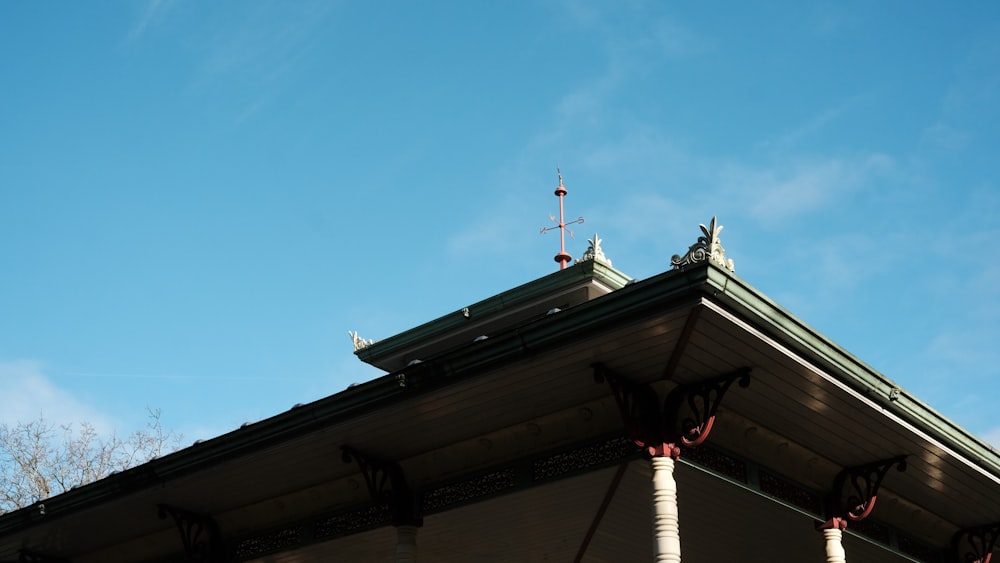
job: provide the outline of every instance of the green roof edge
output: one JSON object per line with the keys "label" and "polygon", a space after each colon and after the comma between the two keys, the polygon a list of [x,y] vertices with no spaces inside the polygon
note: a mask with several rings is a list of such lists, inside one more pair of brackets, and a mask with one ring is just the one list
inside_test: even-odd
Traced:
{"label": "green roof edge", "polygon": [[485,320],[507,309],[529,303],[534,300],[553,294],[562,289],[568,289],[590,280],[596,280],[612,290],[623,288],[632,278],[599,260],[587,260],[490,297],[468,306],[366,346],[354,352],[363,361],[371,363],[402,350],[409,349],[436,336],[448,334],[457,329],[462,328],[472,320]]}
{"label": "green roof edge", "polygon": [[945,445],[953,448],[971,460],[981,464],[995,476],[1000,478],[1000,452],[975,435],[920,400],[889,378],[847,351],[777,304],[738,276],[710,264],[707,281],[718,290],[717,297],[746,316],[757,319],[756,326],[825,369],[846,374],[850,379],[844,382],[884,408]]}

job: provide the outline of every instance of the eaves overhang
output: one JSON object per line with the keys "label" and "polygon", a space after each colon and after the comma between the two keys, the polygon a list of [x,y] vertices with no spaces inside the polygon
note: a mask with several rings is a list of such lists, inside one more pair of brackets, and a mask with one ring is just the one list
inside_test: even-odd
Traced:
{"label": "eaves overhang", "polygon": [[[97,482],[45,500],[45,515],[35,505],[0,517],[0,538],[97,505],[112,503],[132,493],[186,477],[306,435],[319,432],[376,412],[397,412],[408,401],[434,396],[437,392],[501,378],[506,369],[535,358],[550,357],[550,353],[648,319],[708,303],[766,335],[811,362],[848,387],[882,405],[884,409],[946,445],[961,456],[996,477],[1000,476],[1000,463],[994,450],[905,392],[893,392],[898,386],[806,325],[734,275],[710,264],[669,271],[649,279],[622,286],[597,298],[583,301],[554,314],[528,317],[513,325],[501,326],[486,339],[475,342],[465,339],[416,363],[310,404],[304,405]],[[584,391],[590,398],[603,392],[593,384]]]}
{"label": "eaves overhang", "polygon": [[[464,345],[445,353],[428,357],[428,361],[357,385],[309,404],[298,405],[287,411],[212,439],[198,442],[186,448],[92,483],[75,488],[32,505],[0,516],[0,538],[54,519],[184,477],[307,433],[317,431],[372,411],[391,407],[396,402],[406,400],[474,374],[483,365],[519,358],[532,349],[542,349],[562,328],[557,314],[541,319],[549,321],[539,333],[523,333],[531,343],[526,348],[518,330],[508,330],[506,335],[472,345]],[[626,286],[631,279],[603,263],[589,260],[480,303],[482,312],[497,315],[527,304],[539,304],[549,292],[558,294],[582,287],[602,286],[601,295]],[[373,351],[403,348],[415,342],[446,331],[455,321],[453,314],[388,340]],[[446,366],[447,376],[428,379],[421,376],[437,366]],[[531,325],[538,325],[537,315],[531,314]],[[587,324],[601,320],[593,317]]]}
{"label": "eaves overhang", "polygon": [[110,503],[124,496],[178,479],[281,443],[286,440],[333,425],[375,408],[381,408],[402,397],[401,389],[387,376],[348,389],[312,403],[294,406],[290,410],[211,439],[197,442],[190,446],[94,482],[74,488],[21,509],[0,515],[0,540],[7,535],[106,503]]}
{"label": "eaves overhang", "polygon": [[894,381],[862,361],[787,311],[743,280],[712,266],[707,283],[717,288],[713,296],[716,301],[764,332],[825,370],[885,409],[950,447],[970,461],[1000,479],[1000,452],[904,389]]}
{"label": "eaves overhang", "polygon": [[568,344],[579,338],[648,316],[684,300],[692,302],[703,298],[717,304],[814,364],[834,378],[916,429],[944,445],[969,463],[1000,479],[1000,454],[992,447],[902,388],[895,382],[860,360],[787,311],[739,277],[710,263],[669,271],[648,279],[639,281],[596,300],[580,304],[551,318],[537,319],[481,342],[466,344],[400,372],[416,387],[423,385],[437,386]]}

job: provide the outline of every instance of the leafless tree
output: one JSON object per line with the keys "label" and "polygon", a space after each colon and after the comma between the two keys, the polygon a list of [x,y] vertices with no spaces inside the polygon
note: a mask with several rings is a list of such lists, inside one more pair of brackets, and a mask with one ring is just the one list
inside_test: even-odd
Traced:
{"label": "leafless tree", "polygon": [[83,484],[92,482],[153,459],[178,448],[181,436],[171,431],[163,431],[159,409],[150,409],[148,426],[123,438],[114,433],[103,438],[91,424],[84,422],[77,427],[67,425],[58,427],[41,416],[35,420],[14,425],[0,424],[0,513],[16,510]]}

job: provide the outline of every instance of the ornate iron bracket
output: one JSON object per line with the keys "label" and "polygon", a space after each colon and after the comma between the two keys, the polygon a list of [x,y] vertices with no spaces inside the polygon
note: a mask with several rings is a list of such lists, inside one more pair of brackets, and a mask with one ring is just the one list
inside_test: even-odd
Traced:
{"label": "ornate iron bracket", "polygon": [[356,461],[364,477],[372,500],[375,504],[387,506],[390,511],[392,526],[422,526],[422,521],[419,499],[407,483],[401,467],[397,464],[368,456],[347,445],[341,447],[343,462],[348,463]]}
{"label": "ornate iron bracket", "polygon": [[901,472],[906,470],[906,456],[902,455],[893,458],[842,470],[835,478],[829,501],[829,506],[833,513],[828,521],[819,528],[838,527],[842,529],[846,528],[848,521],[860,521],[869,516],[874,507],[880,485],[888,471],[894,466]]}
{"label": "ornate iron bracket", "polygon": [[[665,412],[669,420],[674,420],[674,430],[680,441],[686,447],[696,447],[705,441],[713,426],[718,409],[725,394],[734,382],[738,382],[740,387],[747,388],[750,383],[750,368],[744,367],[734,372],[707,381],[675,387],[668,395],[665,401]],[[686,402],[688,415],[682,418],[683,406]]]}
{"label": "ornate iron bracket", "polygon": [[[650,455],[656,455],[651,449],[666,441],[663,436],[663,422],[659,405],[659,397],[649,385],[640,385],[622,377],[602,364],[598,363],[593,365],[595,382],[600,383],[608,382],[623,420],[627,436],[640,447],[649,450]],[[667,453],[675,457],[679,456],[679,448],[675,453],[672,447]]]}
{"label": "ornate iron bracket", "polygon": [[956,533],[953,539],[953,550],[956,563],[990,563],[992,553],[1000,537],[1000,523],[964,529]]}
{"label": "ornate iron bracket", "polygon": [[219,527],[215,521],[210,516],[166,505],[158,505],[160,519],[164,519],[168,516],[172,518],[180,533],[185,553],[185,562],[194,563],[222,563],[224,559],[224,548]]}
{"label": "ornate iron bracket", "polygon": [[681,447],[692,448],[702,444],[707,438],[713,426],[719,405],[730,386],[737,381],[741,387],[749,387],[751,368],[742,368],[734,372],[706,381],[676,386],[667,396],[661,409],[659,396],[650,384],[637,384],[617,374],[602,364],[593,364],[595,381],[599,383],[608,382],[621,413],[628,437],[653,457],[668,455],[676,459],[680,456]]}

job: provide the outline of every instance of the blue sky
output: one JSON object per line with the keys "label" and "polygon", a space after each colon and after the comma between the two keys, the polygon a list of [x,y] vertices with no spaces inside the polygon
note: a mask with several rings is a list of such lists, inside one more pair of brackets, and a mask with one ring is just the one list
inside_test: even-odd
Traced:
{"label": "blue sky", "polygon": [[578,257],[595,231],[616,267],[639,279],[667,270],[671,254],[682,253],[714,214],[725,227],[721,237],[739,275],[838,343],[978,435],[1000,445],[995,403],[1000,391],[1000,184],[1000,6],[991,2],[575,2],[301,2],[156,0],[141,2],[3,2],[0,11],[0,422],[44,415],[58,421],[90,420],[106,431],[140,428],[149,407],[162,409],[164,424],[191,439],[208,438],[379,375],[353,357],[348,330],[378,340],[553,271],[559,238],[537,233],[557,210],[555,168],[561,166],[568,190],[567,215],[586,217],[567,249]]}

